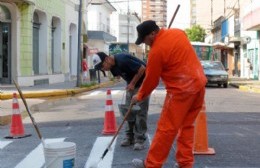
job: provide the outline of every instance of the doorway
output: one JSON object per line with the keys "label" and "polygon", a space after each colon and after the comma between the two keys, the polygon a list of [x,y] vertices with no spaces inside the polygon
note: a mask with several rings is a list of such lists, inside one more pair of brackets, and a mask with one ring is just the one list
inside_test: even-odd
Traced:
{"label": "doorway", "polygon": [[11,42],[10,37],[11,31],[10,27],[11,27],[10,23],[8,23],[0,22],[0,83],[5,84],[10,84],[11,82],[11,49],[10,51],[11,45],[10,41]]}

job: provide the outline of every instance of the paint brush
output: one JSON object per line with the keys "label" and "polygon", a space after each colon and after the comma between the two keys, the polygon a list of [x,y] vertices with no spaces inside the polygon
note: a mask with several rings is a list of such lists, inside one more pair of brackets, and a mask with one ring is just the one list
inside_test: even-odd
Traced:
{"label": "paint brush", "polygon": [[20,87],[14,79],[13,78],[14,85],[15,83],[16,89],[17,89],[22,100],[27,112],[28,112],[30,118],[36,131],[38,136],[42,143],[43,147],[45,147],[45,143],[43,138],[37,125],[31,113],[27,103],[21,90]]}
{"label": "paint brush", "polygon": [[124,123],[128,117],[131,112],[132,108],[134,104],[132,103],[131,103],[126,114],[125,114],[124,118],[117,131],[113,137],[107,148],[106,148],[101,157],[97,163],[91,164],[93,165],[89,167],[91,168],[97,168],[99,163],[103,160],[106,155],[111,147],[111,146],[116,138]]}

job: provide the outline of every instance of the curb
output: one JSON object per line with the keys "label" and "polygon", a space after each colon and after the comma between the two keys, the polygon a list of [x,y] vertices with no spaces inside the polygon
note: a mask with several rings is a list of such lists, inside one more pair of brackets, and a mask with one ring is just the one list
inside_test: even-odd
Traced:
{"label": "curb", "polygon": [[237,88],[239,88],[239,85],[231,83],[228,84],[231,86]]}
{"label": "curb", "polygon": [[[84,88],[66,89],[57,89],[41,91],[23,91],[23,94],[25,98],[40,98],[47,97],[64,96],[68,96],[77,94],[81,93],[95,89],[112,85],[116,83],[116,81],[111,81],[107,82],[100,84]],[[0,93],[0,100],[5,100],[12,99],[13,97],[13,93]],[[18,97],[20,98],[20,96],[18,93]]]}
{"label": "curb", "polygon": [[[106,82],[92,86],[85,88],[66,89],[60,90],[56,89],[48,91],[27,91],[23,92],[24,97],[27,98],[35,98],[54,97],[59,97],[64,96],[62,97],[70,96],[85,92],[93,90],[98,88],[105,87],[113,85],[119,81],[109,81],[107,82]],[[6,115],[4,116],[0,116],[0,126],[8,125],[11,121],[11,119],[12,115]],[[13,97],[13,93],[0,93],[0,100],[5,100],[12,99]],[[22,118],[23,118],[29,115],[28,114],[26,111],[21,111],[21,114]],[[18,98],[20,98],[20,96],[18,93]],[[31,108],[30,106],[29,108]]]}
{"label": "curb", "polygon": [[245,86],[241,85],[240,87],[239,85],[239,90],[249,92],[260,93],[260,89],[250,86]]}

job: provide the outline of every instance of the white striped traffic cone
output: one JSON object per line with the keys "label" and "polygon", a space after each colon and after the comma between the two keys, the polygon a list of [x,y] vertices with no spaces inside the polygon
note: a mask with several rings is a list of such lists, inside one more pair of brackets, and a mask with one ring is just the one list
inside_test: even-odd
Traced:
{"label": "white striped traffic cone", "polygon": [[105,111],[105,115],[104,128],[102,132],[103,134],[107,135],[111,134],[115,134],[117,131],[116,120],[113,108],[113,103],[111,94],[111,90],[109,88],[107,91],[107,97]]}
{"label": "white striped traffic cone", "polygon": [[10,139],[18,138],[22,138],[27,137],[32,135],[25,135],[24,127],[22,121],[21,113],[20,112],[19,105],[17,97],[17,94],[15,93],[13,93],[13,97],[12,110],[12,117],[10,129],[10,136],[5,137],[5,138]]}

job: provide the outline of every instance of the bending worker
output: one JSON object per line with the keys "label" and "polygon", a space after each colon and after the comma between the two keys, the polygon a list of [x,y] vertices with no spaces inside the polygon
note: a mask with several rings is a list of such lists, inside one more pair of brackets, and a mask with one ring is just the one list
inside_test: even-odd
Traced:
{"label": "bending worker", "polygon": [[[125,105],[129,108],[131,102],[132,96],[137,93],[138,90],[141,85],[145,75],[145,70],[146,64],[139,59],[129,54],[122,53],[109,56],[103,52],[99,52],[93,56],[93,64],[95,69],[99,70],[110,71],[112,75],[116,77],[120,76],[125,80],[127,84],[125,98]],[[126,130],[126,135],[122,142],[121,141],[121,146],[125,147],[126,146],[134,145],[133,150],[141,150],[145,148],[145,144],[147,127],[147,117],[149,102],[149,96],[148,96],[138,103],[140,110],[136,113],[131,112],[127,119]]]}
{"label": "bending worker", "polygon": [[155,21],[149,20],[142,23],[137,26],[138,38],[136,42],[137,45],[144,43],[150,47],[146,69],[146,76],[137,94],[133,96],[132,103],[140,102],[148,96],[158,84],[160,78],[161,78],[167,91],[166,97],[164,103],[159,120],[158,119],[157,128],[154,137],[145,160],[137,159],[132,160],[133,165],[137,168],[161,168],[166,160],[170,151],[172,145],[175,139],[177,140],[176,161],[175,167],[184,168],[192,168],[194,163],[193,149],[194,123],[195,119],[203,105],[205,92],[206,78],[203,69],[199,60],[195,53],[193,48],[184,31],[177,29],[161,29],[156,25]]}

